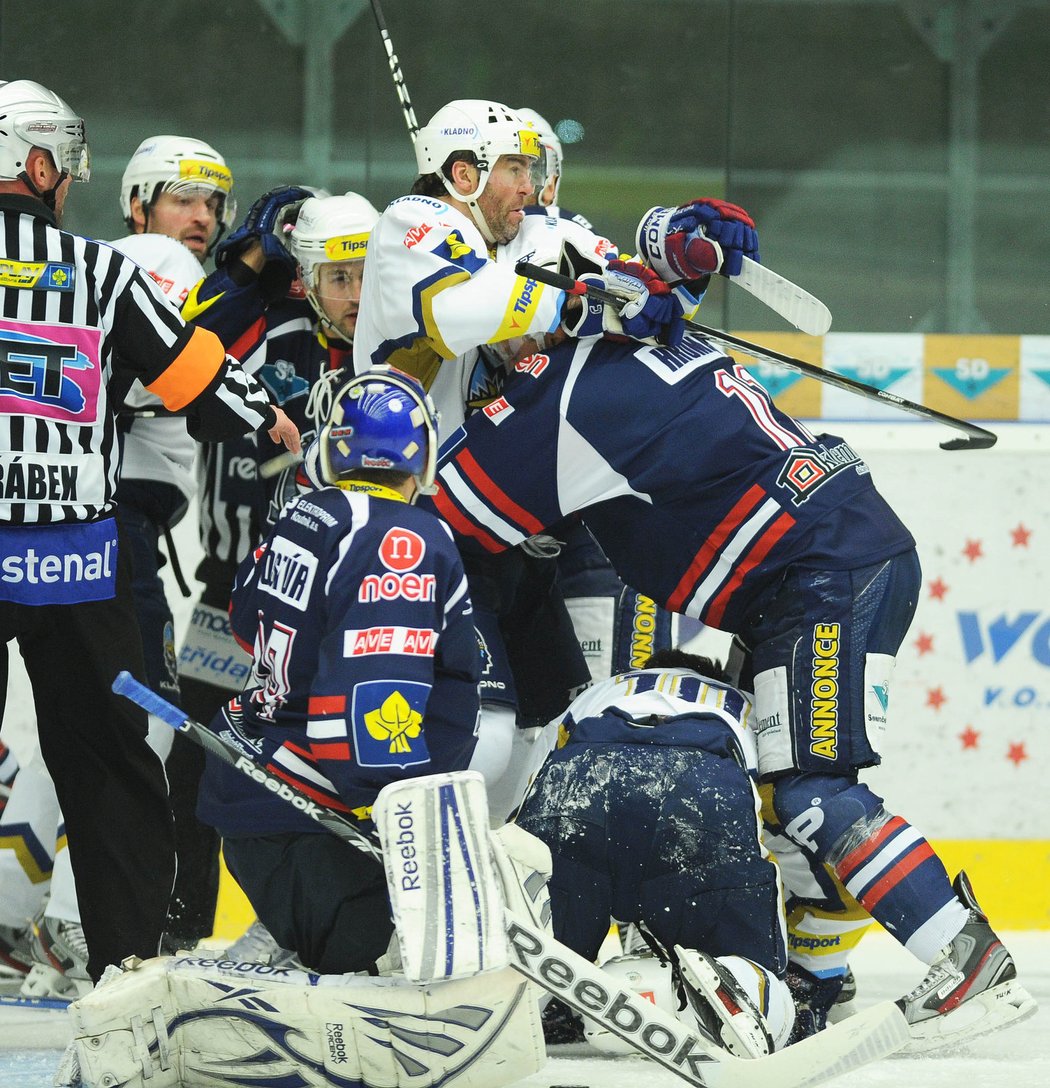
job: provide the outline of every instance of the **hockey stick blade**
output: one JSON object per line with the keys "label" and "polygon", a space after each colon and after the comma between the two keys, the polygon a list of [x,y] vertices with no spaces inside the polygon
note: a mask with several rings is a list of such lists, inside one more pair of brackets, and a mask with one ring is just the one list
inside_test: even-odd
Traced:
{"label": "hockey stick blade", "polygon": [[742,288],[783,317],[796,328],[805,333],[818,336],[825,334],[832,325],[832,315],[827,306],[814,296],[789,280],[761,264],[743,256],[740,274],[729,278],[730,282]]}
{"label": "hockey stick blade", "polygon": [[[623,989],[601,969],[526,920],[506,911],[507,936],[511,951],[510,966],[583,1015],[596,1020],[635,1049],[700,1088],[804,1088],[894,1053],[910,1039],[904,1016],[893,1002],[886,1002],[784,1050],[762,1058],[746,1059],[732,1056],[635,992]],[[255,753],[243,752],[196,722],[123,671],[112,684],[113,691],[127,697],[307,815],[348,844],[382,860],[377,845],[339,813],[317,803],[290,784],[270,774],[256,762]]]}
{"label": "hockey stick blade", "polygon": [[898,1052],[910,1039],[907,1021],[894,1002],[883,1002],[788,1048],[759,1058],[740,1058],[716,1046],[673,1016],[631,991],[620,989],[609,975],[549,935],[507,911],[512,966],[585,1017],[589,1017],[642,1053],[693,1084],[707,1088],[806,1088]]}
{"label": "hockey stick blade", "polygon": [[[750,355],[868,399],[886,403],[925,420],[938,422],[962,432],[966,437],[950,439],[940,443],[940,448],[947,450],[984,449],[994,446],[998,435],[975,424],[944,413],[822,367],[762,346],[695,321],[686,320],[685,325],[692,332],[730,348],[736,348]],[[515,266],[516,274],[554,287],[572,295],[587,295],[621,307],[627,300],[622,296],[587,283],[564,276],[551,269],[522,262]]]}

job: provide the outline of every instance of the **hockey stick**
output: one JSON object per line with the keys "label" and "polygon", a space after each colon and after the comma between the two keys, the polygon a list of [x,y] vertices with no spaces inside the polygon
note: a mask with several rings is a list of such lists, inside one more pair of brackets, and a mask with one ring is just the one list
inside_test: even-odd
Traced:
{"label": "hockey stick", "polygon": [[138,681],[128,671],[121,671],[113,682],[112,691],[126,697],[179,732],[183,733],[205,750],[289,803],[323,827],[362,851],[379,860],[383,857],[378,842],[362,832],[349,820],[325,806],[318,804],[304,793],[260,765],[256,753],[218,735],[187,716],[178,708]]}
{"label": "hockey stick", "polygon": [[41,1011],[66,1013],[71,1003],[71,999],[37,997],[24,997],[17,995],[0,995],[0,1007],[30,1009]]}
{"label": "hockey stick", "polygon": [[[512,967],[581,1014],[595,1020],[640,1052],[699,1088],[805,1088],[898,1051],[910,1038],[906,1021],[894,1002],[885,1002],[772,1055],[757,1059],[742,1059],[716,1047],[681,1022],[632,991],[622,989],[603,971],[523,918],[505,912]],[[346,819],[260,767],[253,752],[245,752],[214,734],[123,671],[113,681],[113,691],[128,698],[306,814],[331,833],[373,857],[382,858],[377,844]]]}
{"label": "hockey stick", "polygon": [[391,74],[413,146],[414,146],[419,127],[408,93],[399,61],[394,51],[379,0],[371,0],[371,6],[387,55]]}
{"label": "hockey stick", "polygon": [[[990,448],[998,441],[995,434],[973,423],[952,416],[859,381],[691,320],[685,320],[686,327],[702,336],[784,367],[790,370],[872,400],[888,403],[901,410],[927,420],[941,423],[963,432],[967,437],[950,439],[940,444],[940,448],[947,450],[978,449]],[[585,295],[619,306],[626,302],[625,298],[607,290],[562,275],[551,269],[523,262],[516,265],[517,274],[554,287],[572,295]]]}
{"label": "hockey stick", "polygon": [[[731,280],[803,332],[813,335],[823,335],[831,326],[832,316],[827,306],[813,295],[784,277],[762,265],[744,256],[741,272]],[[398,57],[395,53],[379,0],[371,0],[371,6],[387,55],[391,74],[411,140],[415,144],[419,126],[412,107]]]}
{"label": "hockey stick", "polygon": [[789,280],[761,264],[743,256],[741,272],[729,278],[730,282],[744,289],[801,331],[811,335],[822,335],[828,331],[832,323],[832,315],[827,306],[814,296]]}

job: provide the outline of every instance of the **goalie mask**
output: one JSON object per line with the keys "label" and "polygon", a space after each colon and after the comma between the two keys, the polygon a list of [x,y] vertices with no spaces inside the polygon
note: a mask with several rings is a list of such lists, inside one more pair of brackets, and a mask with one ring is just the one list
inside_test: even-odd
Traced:
{"label": "goalie mask", "polygon": [[[492,244],[495,239],[478,204],[478,199],[484,190],[492,169],[501,155],[530,157],[539,165],[543,154],[537,131],[517,113],[501,103],[482,100],[456,100],[441,108],[419,132],[414,146],[419,174],[438,174],[449,194],[455,199],[468,204],[475,222],[486,241]],[[472,152],[479,176],[474,192],[466,196],[458,192],[443,168],[455,152]]]}
{"label": "goalie mask", "polygon": [[360,299],[363,268],[369,235],[380,214],[367,199],[354,193],[307,199],[302,205],[290,236],[290,248],[300,267],[300,276],[307,298],[318,317],[324,334],[352,342]]}
{"label": "goalie mask", "polygon": [[351,379],[336,393],[332,410],[318,440],[321,473],[326,482],[337,486],[353,472],[365,469],[408,473],[415,477],[419,494],[433,494],[436,470],[438,415],[430,398],[416,378],[388,366],[378,366]]}
{"label": "goalie mask", "polygon": [[[84,122],[62,98],[42,85],[30,80],[0,81],[0,181],[23,181],[50,209],[55,207],[55,192],[67,176],[76,181],[87,181],[90,177],[90,153],[86,139]],[[47,151],[61,174],[59,181],[48,191],[39,193],[25,171],[26,162],[34,147]]]}
{"label": "goalie mask", "polygon": [[543,207],[557,206],[558,200],[558,192],[562,174],[563,150],[561,141],[547,121],[535,111],[528,108],[518,108],[517,113],[537,131],[542,153],[540,162],[542,174],[536,181],[537,195],[537,203]]}
{"label": "goalie mask", "polygon": [[206,199],[218,197],[215,211],[218,228],[208,247],[209,254],[224,232],[232,226],[236,215],[236,203],[232,195],[233,177],[222,156],[206,142],[192,138],[161,134],[143,141],[135,151],[123,174],[120,193],[121,211],[128,229],[133,231],[135,226],[132,214],[132,199],[137,196],[143,205],[143,213],[148,224],[150,207],[163,192],[177,196],[202,196]]}

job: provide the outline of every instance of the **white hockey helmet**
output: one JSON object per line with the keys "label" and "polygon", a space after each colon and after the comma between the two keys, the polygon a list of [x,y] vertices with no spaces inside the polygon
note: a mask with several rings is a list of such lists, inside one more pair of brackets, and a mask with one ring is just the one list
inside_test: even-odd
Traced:
{"label": "white hockey helmet", "polygon": [[134,228],[131,206],[132,198],[137,196],[147,208],[161,192],[182,193],[200,191],[208,195],[216,192],[221,198],[217,216],[220,228],[212,242],[212,247],[224,231],[232,227],[236,214],[236,203],[232,195],[233,177],[222,156],[208,144],[195,138],[170,135],[158,135],[144,140],[135,151],[123,174],[120,192],[121,211],[129,230]]}
{"label": "white hockey helmet", "polygon": [[360,261],[364,259],[371,231],[379,217],[379,212],[367,199],[353,192],[342,195],[309,198],[301,205],[290,239],[290,250],[300,265],[300,276],[308,299],[326,332],[342,335],[327,316],[320,297],[320,277],[323,266],[341,262]]}
{"label": "white hockey helmet", "polygon": [[561,141],[547,121],[534,110],[527,108],[518,108],[516,112],[537,130],[543,154],[543,180],[538,186],[538,202],[542,207],[557,205],[558,191],[562,174],[563,150]]}
{"label": "white hockey helmet", "polygon": [[[640,953],[623,955],[609,959],[602,964],[602,971],[612,976],[622,988],[629,990],[650,1001],[657,1007],[673,1016],[679,1016],[678,1002],[670,964],[657,959],[650,951]],[[586,1040],[597,1049],[609,1054],[629,1054],[634,1052],[632,1047],[595,1020],[585,1016],[583,1022]]]}
{"label": "white hockey helmet", "polygon": [[90,154],[86,139],[84,122],[62,98],[39,83],[23,79],[0,83],[0,180],[17,180],[24,174],[26,161],[33,148],[40,148],[50,153],[57,168],[75,181],[88,181],[90,176]]}
{"label": "white hockey helmet", "polygon": [[[524,155],[539,162],[542,152],[537,131],[512,109],[498,102],[466,99],[453,101],[439,109],[417,135],[415,143],[417,166],[421,175],[439,174],[449,195],[468,204],[474,218],[486,241],[493,242],[493,237],[477,204],[493,167],[501,155]],[[458,151],[473,152],[479,175],[478,185],[469,197],[459,193],[442,169],[451,154]]]}

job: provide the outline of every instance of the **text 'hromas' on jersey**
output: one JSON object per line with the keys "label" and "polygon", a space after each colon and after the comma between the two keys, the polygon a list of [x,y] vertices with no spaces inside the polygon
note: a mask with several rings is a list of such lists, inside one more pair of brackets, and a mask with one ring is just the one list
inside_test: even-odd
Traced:
{"label": "text 'hromas' on jersey", "polygon": [[599,339],[573,341],[520,361],[501,398],[471,419],[445,445],[435,506],[458,533],[491,552],[508,548],[578,510],[622,579],[668,608],[727,631],[737,630],[750,604],[794,562],[816,569],[852,569],[913,548],[911,535],[876,491],[864,461],[840,437],[814,434],[777,408],[756,378],[706,340],[688,336],[677,348],[640,346]]}
{"label": "text 'hromas' on jersey", "polygon": [[[243,693],[217,717],[213,727],[322,804],[365,817],[381,786],[397,779],[467,768],[473,749],[478,707],[479,655],[462,563],[446,526],[428,512],[391,499],[325,487],[301,497],[286,509],[268,539],[240,568],[231,611],[232,632],[253,652],[253,672]],[[221,763],[212,762],[205,777],[199,813],[228,836],[319,828]]]}

